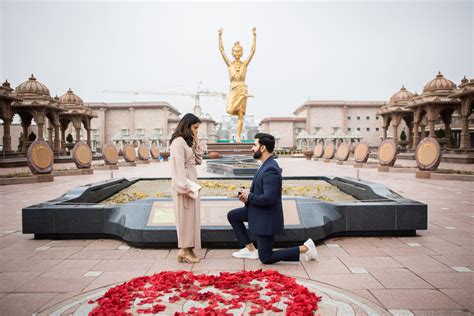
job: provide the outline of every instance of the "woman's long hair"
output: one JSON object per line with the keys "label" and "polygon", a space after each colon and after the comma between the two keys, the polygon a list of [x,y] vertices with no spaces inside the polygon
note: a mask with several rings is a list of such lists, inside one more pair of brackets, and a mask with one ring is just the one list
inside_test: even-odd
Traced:
{"label": "woman's long hair", "polygon": [[183,117],[179,122],[177,127],[175,131],[172,135],[170,142],[170,146],[174,139],[175,139],[179,137],[183,137],[184,141],[185,140],[189,147],[192,147],[194,142],[193,133],[191,129],[192,124],[201,123],[201,120],[195,115],[191,113],[186,113]]}

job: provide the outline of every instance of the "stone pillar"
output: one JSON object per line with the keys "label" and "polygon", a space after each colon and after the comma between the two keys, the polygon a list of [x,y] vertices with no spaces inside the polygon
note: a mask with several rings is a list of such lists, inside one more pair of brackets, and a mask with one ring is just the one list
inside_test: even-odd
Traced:
{"label": "stone pillar", "polygon": [[76,137],[75,143],[76,141],[76,143],[80,142],[81,138],[80,131],[81,133],[81,128],[79,127],[75,127]]}
{"label": "stone pillar", "polygon": [[66,136],[67,124],[62,124],[60,125],[61,141],[61,152],[64,153],[66,152],[66,145],[65,147],[66,141]]}
{"label": "stone pillar", "polygon": [[57,123],[54,128],[54,151],[59,154],[61,151],[61,146],[60,131],[60,127],[59,123]]}
{"label": "stone pillar", "polygon": [[416,150],[416,148],[419,142],[420,137],[419,132],[419,124],[415,122],[413,125],[413,140],[411,149]]}
{"label": "stone pillar", "polygon": [[447,121],[443,123],[445,123],[445,132],[447,140],[446,148],[452,148],[452,140],[451,138],[452,136],[450,124],[450,120]]}
{"label": "stone pillar", "polygon": [[53,128],[50,123],[47,129],[48,131],[48,140],[47,142],[50,147],[53,151],[54,147],[53,149]]}
{"label": "stone pillar", "polygon": [[436,121],[431,119],[429,121],[428,119],[429,131],[429,136],[435,138],[435,125]]}
{"label": "stone pillar", "polygon": [[399,125],[397,124],[395,125],[393,125],[393,140],[395,143],[397,149],[398,147],[398,127]]}
{"label": "stone pillar", "polygon": [[44,135],[43,137],[44,130],[43,132],[44,127],[44,123],[37,123],[38,131],[38,135],[37,139],[41,141],[44,141]]}
{"label": "stone pillar", "polygon": [[421,141],[424,137],[425,139],[426,131],[426,125],[421,125],[420,138],[419,140]]}
{"label": "stone pillar", "polygon": [[92,148],[91,143],[91,129],[89,128],[85,131],[87,131],[87,143],[90,148]]}
{"label": "stone pillar", "polygon": [[28,148],[27,144],[28,142],[28,130],[30,123],[31,122],[23,122],[21,123],[23,130],[23,137],[22,152],[27,152]]}
{"label": "stone pillar", "polygon": [[413,142],[413,125],[411,124],[412,125],[407,125],[408,129],[407,138],[408,141],[407,148],[408,149],[412,148]]}
{"label": "stone pillar", "polygon": [[75,120],[73,120],[73,126],[75,130],[76,134],[75,141],[75,143],[79,143],[81,140],[81,134],[80,136],[81,128],[81,121]]}
{"label": "stone pillar", "polygon": [[460,144],[460,149],[466,149],[471,148],[469,136],[469,128],[468,130],[469,117],[464,115],[460,117],[461,121],[461,125]]}
{"label": "stone pillar", "polygon": [[11,146],[11,137],[10,130],[11,124],[13,120],[12,118],[5,118],[3,119],[4,123],[4,127],[3,144],[3,151],[6,152],[10,152],[12,151]]}
{"label": "stone pillar", "polygon": [[387,138],[387,128],[388,130],[387,126],[383,126],[382,129],[383,127],[383,140],[386,140]]}

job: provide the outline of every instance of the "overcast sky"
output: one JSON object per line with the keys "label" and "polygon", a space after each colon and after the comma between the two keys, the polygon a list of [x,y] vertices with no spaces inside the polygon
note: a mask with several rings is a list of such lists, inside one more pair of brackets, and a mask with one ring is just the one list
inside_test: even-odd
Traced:
{"label": "overcast sky", "polygon": [[[222,26],[225,50],[229,57],[233,43],[240,40],[246,58],[251,46],[252,27],[257,27],[257,50],[247,74],[248,91],[256,97],[248,101],[247,114],[260,118],[274,116],[288,116],[309,98],[313,100],[386,100],[404,84],[411,91],[420,93],[425,83],[433,78],[439,70],[457,85],[464,76],[474,78],[474,1],[373,1],[303,2],[295,3],[273,2],[242,3],[216,2],[180,2],[56,1],[1,1],[1,5],[1,51],[0,80],[8,79],[14,87],[26,80],[32,72],[54,94],[62,95],[70,88],[87,102],[167,101],[184,113],[191,111],[195,101],[189,97],[153,96],[135,96],[102,93],[104,89],[113,89],[194,92],[202,80],[202,88],[227,93],[229,88],[227,69],[219,53],[217,30]],[[215,98],[202,98],[203,111],[218,119],[225,114],[225,100]]]}

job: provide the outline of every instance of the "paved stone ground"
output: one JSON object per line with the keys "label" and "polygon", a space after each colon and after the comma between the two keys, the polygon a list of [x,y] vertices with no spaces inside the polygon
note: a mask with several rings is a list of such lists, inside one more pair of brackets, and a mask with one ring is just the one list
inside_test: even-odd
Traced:
{"label": "paved stone ground", "polygon": [[[34,240],[31,235],[21,235],[21,208],[55,198],[74,187],[111,178],[110,171],[95,171],[94,175],[55,177],[55,182],[5,186],[0,188],[0,315],[30,315],[37,312],[52,311],[102,288],[140,276],[166,270],[186,269],[199,273],[217,273],[225,267],[227,272],[245,269],[274,269],[299,280],[323,294],[321,314],[368,314],[372,311],[397,315],[471,315],[474,311],[474,199],[474,187],[471,182],[416,179],[413,173],[380,173],[375,169],[359,169],[361,179],[382,183],[403,196],[429,204],[429,230],[418,232],[417,237],[385,238],[332,238],[318,245],[320,257],[319,262],[282,263],[271,266],[265,266],[256,261],[231,259],[231,250],[204,249],[199,254],[204,260],[193,265],[176,263],[176,250],[147,250],[131,248],[118,240]],[[281,158],[279,162],[285,176],[299,175],[357,176],[354,166],[299,159]],[[169,162],[122,168],[114,173],[114,177],[170,177]],[[201,166],[199,176],[217,176],[206,172]]]}

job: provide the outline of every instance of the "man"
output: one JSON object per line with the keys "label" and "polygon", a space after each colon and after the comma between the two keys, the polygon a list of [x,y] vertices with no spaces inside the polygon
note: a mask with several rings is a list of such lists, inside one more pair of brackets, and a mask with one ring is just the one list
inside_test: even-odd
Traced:
{"label": "man", "polygon": [[[258,132],[255,136],[254,144],[252,148],[254,158],[260,160],[262,164],[255,175],[250,190],[242,187],[238,197],[246,206],[229,211],[227,217],[232,226],[240,245],[245,247],[231,255],[236,258],[258,259],[265,264],[271,264],[280,261],[299,261],[301,253],[305,253],[308,259],[315,260],[317,256],[317,251],[313,241],[309,238],[302,246],[273,251],[273,244],[275,235],[284,231],[284,223],[282,203],[282,181],[281,170],[272,155],[276,141],[272,135]],[[254,246],[245,227],[244,222],[248,222],[249,230],[256,238],[258,250]]]}

